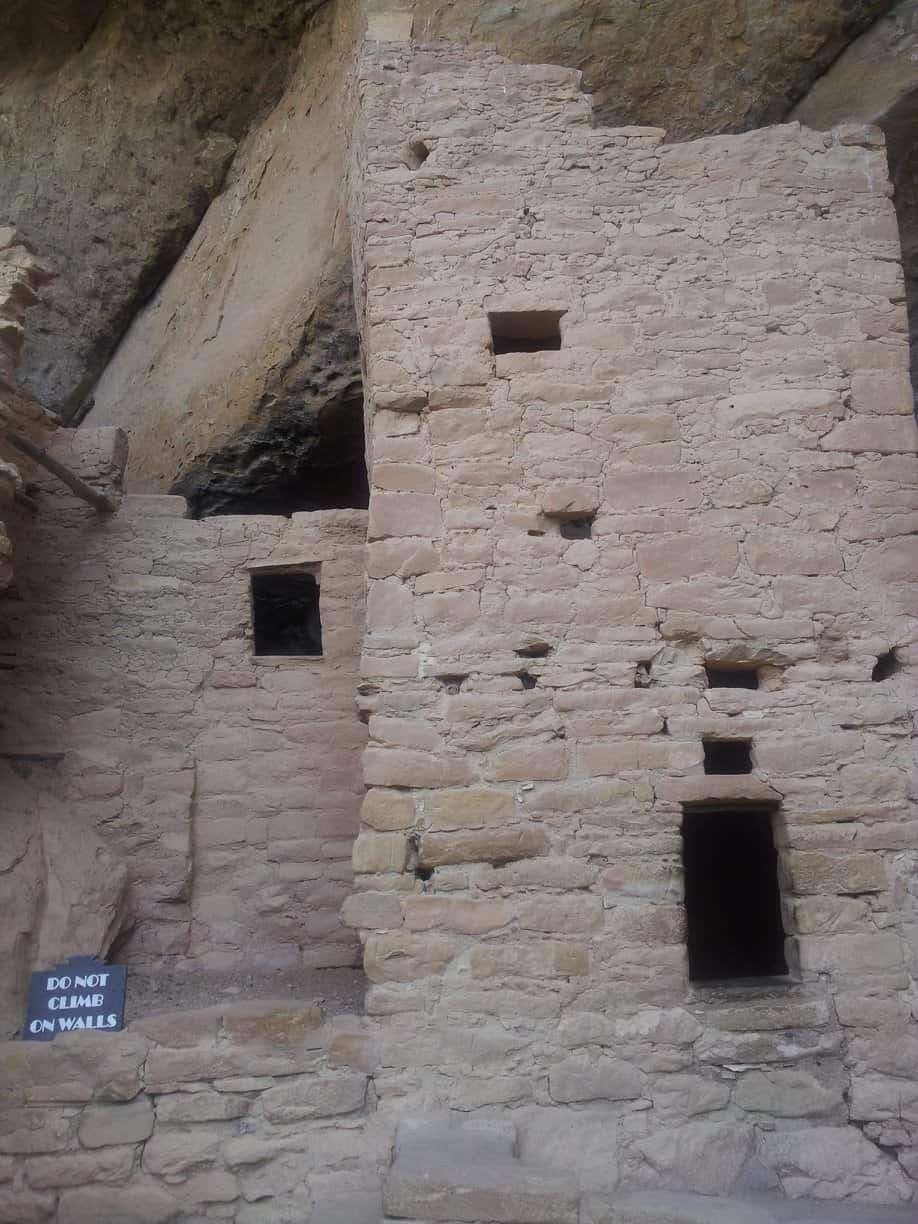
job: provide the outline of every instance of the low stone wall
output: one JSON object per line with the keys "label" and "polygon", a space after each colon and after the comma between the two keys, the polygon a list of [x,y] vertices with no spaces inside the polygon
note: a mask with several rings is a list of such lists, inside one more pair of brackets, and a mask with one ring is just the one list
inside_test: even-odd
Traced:
{"label": "low stone wall", "polygon": [[[134,1023],[120,1034],[67,1033],[50,1042],[0,1044],[0,1224],[160,1224],[225,1219],[241,1224],[378,1224],[397,1132],[403,1157],[420,1140],[427,1156],[415,1173],[417,1201],[455,1185],[488,1186],[488,1162],[470,1153],[464,1135],[508,1142],[505,1199],[534,1179],[562,1180],[572,1201],[678,1188],[706,1195],[770,1193],[770,1203],[782,1196],[862,1200],[863,1221],[898,1219],[880,1206],[908,1203],[910,1185],[900,1166],[844,1121],[845,1107],[828,1082],[785,1065],[792,1056],[786,1034],[768,1030],[768,1015],[733,1015],[744,1031],[735,1053],[750,1060],[730,1070],[713,1065],[711,1037],[689,1010],[644,1009],[605,1027],[606,1053],[554,1051],[550,1069],[527,1080],[526,1100],[489,1104],[482,1087],[490,1074],[495,1099],[505,1096],[510,1079],[497,1065],[521,1053],[511,1025],[445,1025],[437,1042],[367,1018],[347,1014],[329,1018],[309,1003],[269,1000],[154,1016]],[[433,1109],[423,1081],[441,1061],[462,1056],[472,1088],[446,1087]],[[872,1082],[897,1083],[903,1117],[914,1112],[904,1044],[895,1064],[873,1069]],[[418,1217],[447,1220],[531,1219],[517,1214],[451,1214],[444,1205]],[[874,1100],[864,1084],[855,1095],[863,1128]],[[754,1048],[747,1030],[753,1018],[760,1027]],[[558,1028],[561,1042],[575,1036],[569,1023]],[[600,1219],[660,1219],[628,1214]],[[567,1213],[537,1218],[567,1220]],[[594,1039],[602,1022],[591,1020]]]}
{"label": "low stone wall", "polygon": [[0,1044],[0,1078],[4,1097],[0,1123],[0,1220],[5,1224],[162,1224],[174,1220],[232,1219],[239,1224],[271,1224],[308,1219],[315,1224],[377,1224],[380,1217],[379,1171],[389,1160],[391,1137],[378,1120],[370,1074],[374,1064],[373,1041],[356,1018],[341,1017],[326,1021],[318,1007],[280,1002],[262,1002],[165,1015],[137,1022],[120,1034],[65,1033],[50,1043]]}
{"label": "low stone wall", "polygon": [[[120,501],[115,515],[100,514],[40,475],[35,508],[16,510],[17,598],[0,601],[0,635],[8,650],[2,701],[16,715],[0,725],[0,766],[6,779],[1,800],[12,841],[0,895],[11,938],[34,964],[51,964],[68,954],[106,951],[112,939],[99,938],[98,919],[116,904],[118,876],[127,873],[128,896],[109,936],[123,933],[118,956],[136,971],[290,972],[358,963],[358,943],[338,914],[352,877],[350,858],[362,789],[359,757],[367,736],[353,703],[363,627],[366,514],[355,511],[189,520],[181,498],[118,495],[126,450],[120,430],[59,430],[52,443],[53,456]],[[307,566],[319,576],[322,656],[255,656],[250,581],[252,570]],[[37,930],[34,866],[25,848],[49,847],[55,830],[66,831],[57,867],[44,866],[44,930]],[[98,888],[88,886],[90,865],[103,862]],[[6,1035],[15,1030],[20,1006],[14,997]]]}

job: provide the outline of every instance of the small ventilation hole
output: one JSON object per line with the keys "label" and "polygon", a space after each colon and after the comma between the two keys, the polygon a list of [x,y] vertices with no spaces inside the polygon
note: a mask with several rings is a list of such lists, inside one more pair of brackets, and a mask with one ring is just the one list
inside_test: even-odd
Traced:
{"label": "small ventilation hole", "polygon": [[900,663],[894,649],[878,657],[871,674],[872,681],[881,682],[891,678],[900,670]]}
{"label": "small ventilation hole", "polygon": [[559,525],[560,534],[563,539],[573,540],[589,539],[592,537],[593,517],[581,517],[570,519],[562,520]]}
{"label": "small ventilation hole", "polygon": [[445,690],[450,695],[455,695],[459,693],[463,684],[469,677],[464,674],[457,674],[453,675],[440,675],[437,678]]}
{"label": "small ventilation hole", "polygon": [[759,680],[758,673],[753,667],[730,666],[713,663],[705,665],[707,684],[708,688],[740,688],[754,690],[759,688]]}
{"label": "small ventilation hole", "polygon": [[420,835],[416,832],[412,832],[408,838],[409,855],[406,869],[417,879],[423,882],[429,881],[433,874],[433,868],[422,866],[420,862]]}
{"label": "small ventilation hole", "polygon": [[408,143],[410,165],[413,169],[417,169],[424,164],[430,155],[430,150],[426,143],[421,140],[415,140]]}
{"label": "small ventilation hole", "polygon": [[727,775],[749,774],[752,770],[751,740],[729,739],[704,739],[703,743],[704,755],[704,774]]}
{"label": "small ventilation hole", "polygon": [[640,662],[636,665],[634,677],[634,688],[649,688],[652,682],[651,671],[651,664],[647,662]]}
{"label": "small ventilation hole", "polygon": [[516,674],[522,684],[523,690],[530,690],[536,687],[537,682],[537,678],[528,671],[521,671]]}
{"label": "small ventilation hole", "polygon": [[529,353],[541,351],[556,351],[561,349],[562,343],[560,324],[564,311],[544,310],[511,312],[490,312],[488,316],[491,330],[493,352],[497,355],[512,353]]}

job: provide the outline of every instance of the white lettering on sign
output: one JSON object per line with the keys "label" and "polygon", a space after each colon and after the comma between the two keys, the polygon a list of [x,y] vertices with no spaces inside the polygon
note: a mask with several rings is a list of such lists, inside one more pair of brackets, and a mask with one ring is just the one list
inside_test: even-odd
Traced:
{"label": "white lettering on sign", "polygon": [[46,1041],[62,1032],[85,1029],[116,1031],[122,1026],[126,969],[122,966],[109,967],[95,957],[70,957],[66,964],[52,968],[50,972],[37,972],[32,975],[28,1009],[22,1031],[24,1040]]}
{"label": "white lettering on sign", "polygon": [[95,994],[91,995],[84,995],[56,996],[49,999],[47,1005],[49,1010],[53,1011],[72,1010],[83,1008],[102,1007],[104,999],[104,994]]}
{"label": "white lettering on sign", "polygon": [[58,977],[50,976],[46,984],[46,989],[49,993],[53,991],[69,989],[72,985],[76,988],[84,988],[96,989],[107,985],[110,974],[106,973],[99,974],[77,975],[73,978],[67,975]]}
{"label": "white lettering on sign", "polygon": [[111,1013],[107,1015],[99,1015],[87,1017],[60,1017],[57,1021],[58,1031],[67,1031],[87,1029],[102,1029],[115,1028],[117,1024],[117,1014]]}

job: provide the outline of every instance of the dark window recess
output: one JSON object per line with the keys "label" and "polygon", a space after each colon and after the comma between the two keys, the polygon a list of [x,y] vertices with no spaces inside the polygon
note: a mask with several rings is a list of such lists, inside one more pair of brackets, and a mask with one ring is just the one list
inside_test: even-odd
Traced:
{"label": "dark window recess", "polygon": [[319,602],[319,586],[313,574],[300,572],[252,574],[251,579],[255,650],[257,656],[318,656],[322,654],[322,644]]}
{"label": "dark window recess", "polygon": [[488,313],[494,355],[561,350],[560,322],[564,311],[525,311],[521,312],[504,312]]}
{"label": "dark window recess", "polygon": [[713,664],[706,664],[705,669],[708,688],[730,688],[759,689],[759,681],[758,672],[753,668],[744,668]]}
{"label": "dark window recess", "polygon": [[899,671],[900,665],[895,651],[890,651],[883,655],[877,657],[876,663],[872,669],[871,678],[874,682],[881,682],[889,679]]}
{"label": "dark window recess", "polygon": [[449,695],[455,695],[460,692],[463,684],[469,677],[465,674],[443,674],[436,677]]}
{"label": "dark window recess", "polygon": [[651,664],[648,662],[639,662],[635,667],[634,684],[634,688],[649,688],[652,682],[651,669]]}
{"label": "dark window recess", "polygon": [[409,143],[408,149],[409,151],[409,161],[412,168],[417,169],[427,160],[430,155],[430,150],[426,143],[421,140],[414,140]]}
{"label": "dark window recess", "polygon": [[559,528],[561,537],[570,540],[588,539],[592,537],[593,517],[582,517],[560,521]]}
{"label": "dark window recess", "polygon": [[751,749],[752,745],[750,740],[706,739],[703,741],[704,757],[704,773],[709,774],[732,775],[739,774],[749,774],[752,770]]}
{"label": "dark window recess", "polygon": [[536,687],[537,681],[537,677],[527,671],[521,671],[516,674],[520,681],[524,690],[530,690]]}
{"label": "dark window recess", "polygon": [[787,974],[775,845],[770,810],[725,810],[697,809],[684,811],[682,828],[689,973],[693,981],[736,979]]}

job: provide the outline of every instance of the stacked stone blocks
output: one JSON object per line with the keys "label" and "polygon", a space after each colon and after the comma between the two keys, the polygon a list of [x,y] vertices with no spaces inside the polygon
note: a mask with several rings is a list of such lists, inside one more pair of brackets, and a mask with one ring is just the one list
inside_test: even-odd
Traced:
{"label": "stacked stone blocks", "polygon": [[[4,673],[4,705],[17,713],[0,728],[6,821],[11,840],[7,939],[31,941],[32,964],[50,965],[66,954],[108,951],[86,918],[113,902],[104,887],[127,873],[129,897],[118,913],[119,957],[139,972],[287,973],[356,963],[359,948],[338,913],[352,881],[350,859],[362,789],[359,758],[367,738],[353,702],[363,625],[365,512],[353,511],[190,520],[182,498],[124,495],[114,515],[101,515],[66,492],[49,476],[38,476],[37,509],[17,512],[18,597],[2,603],[0,637],[10,643],[12,667]],[[305,565],[318,571],[324,652],[319,658],[254,657],[250,572]],[[67,857],[86,844],[108,857],[97,890],[78,872],[60,889],[54,937],[46,937],[35,864],[18,849],[34,844],[49,804],[67,827]],[[97,487],[117,492],[127,450],[119,430],[59,430],[51,453]],[[17,1027],[26,975],[17,957],[17,983],[3,1023]]]}
{"label": "stacked stone blocks", "polygon": [[[353,851],[357,887],[344,912],[364,938],[369,1010],[416,1046],[436,1041],[437,1058],[415,1060],[418,1095],[460,1109],[598,1109],[624,1185],[679,1185],[715,1193],[759,1177],[792,1193],[903,1202],[916,1190],[915,1114],[902,1095],[915,1071],[915,817],[910,805],[908,685],[914,681],[915,442],[898,240],[880,135],[869,128],[815,134],[796,125],[669,146],[657,129],[595,130],[575,72],[513,65],[488,52],[388,44],[368,52],[360,75],[363,123],[355,184],[355,239],[363,304],[371,478],[367,628],[362,665],[370,730],[362,831]],[[773,810],[789,975],[777,980],[706,986],[688,980],[679,831],[685,806],[702,803]],[[559,313],[561,348],[494,355],[489,314]],[[703,773],[703,739],[751,739],[753,771],[738,777]],[[758,690],[708,688],[705,663],[757,668]],[[592,518],[586,537],[572,540],[562,524]],[[700,1158],[714,1144],[724,1160]]]}

